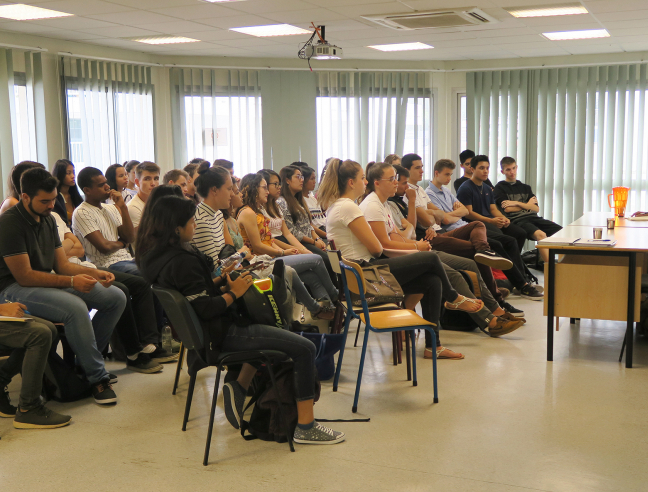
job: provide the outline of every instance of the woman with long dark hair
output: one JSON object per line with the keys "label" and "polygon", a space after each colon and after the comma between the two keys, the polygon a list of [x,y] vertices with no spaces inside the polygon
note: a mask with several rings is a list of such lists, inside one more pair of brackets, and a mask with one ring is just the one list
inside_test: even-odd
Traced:
{"label": "woman with long dark hair", "polygon": [[27,170],[36,167],[46,168],[45,166],[39,163],[32,161],[22,161],[13,167],[7,181],[7,198],[2,203],[0,207],[0,214],[17,204],[20,200],[20,179],[23,173]]}
{"label": "woman with long dark hair", "polygon": [[[295,397],[297,401],[298,423],[293,438],[296,443],[313,444],[334,444],[344,440],[344,433],[334,431],[318,423],[314,417],[315,347],[312,342],[288,331],[266,325],[252,324],[248,326],[236,326],[230,306],[249,289],[253,281],[249,273],[244,273],[234,280],[230,277],[211,279],[210,259],[190,246],[195,230],[195,202],[178,197],[164,197],[155,204],[151,212],[151,221],[146,224],[146,231],[140,224],[141,240],[138,244],[136,260],[146,279],[163,287],[177,290],[188,299],[200,319],[203,330],[205,348],[201,353],[192,353],[194,371],[205,364],[213,364],[221,351],[234,352],[249,350],[279,350],[286,353],[294,363],[293,373]],[[232,427],[239,429],[248,387],[257,369],[249,364],[244,364],[236,381],[226,383],[223,388],[225,414]]]}
{"label": "woman with long dark hair", "polygon": [[268,217],[263,213],[269,194],[266,182],[262,175],[257,173],[245,175],[241,181],[241,187],[243,206],[238,212],[237,221],[245,244],[256,255],[268,255],[274,257],[282,257],[286,266],[291,267],[292,283],[298,301],[306,306],[314,319],[321,319],[332,320],[334,316],[334,310],[330,308],[324,308],[309,294],[303,284],[306,283],[317,299],[327,298],[332,301],[337,300],[338,292],[327,274],[325,266],[320,257],[310,254],[300,254],[296,248],[284,249],[277,245],[271,234]]}
{"label": "woman with long dark hair", "polygon": [[[125,168],[120,164],[113,164],[106,169],[105,176],[108,184],[110,188],[119,192],[124,200],[126,204],[136,195],[136,192],[127,188],[129,178]],[[108,199],[106,203],[112,203],[112,199]]]}
{"label": "woman with long dark hair", "polygon": [[137,189],[135,181],[136,179],[136,169],[140,162],[136,160],[129,160],[131,161],[126,161],[123,165],[127,173],[128,177],[128,183],[126,188],[134,197],[137,193]]}
{"label": "woman with long dark hair", "polygon": [[83,199],[76,184],[75,175],[75,169],[73,163],[67,159],[58,159],[53,167],[51,174],[58,179],[58,194],[53,211],[59,214],[68,226],[71,224],[73,212],[83,201]]}
{"label": "woman with long dark hair", "polygon": [[315,232],[319,238],[325,241],[327,240],[325,231],[326,223],[326,217],[322,210],[317,198],[314,193],[317,184],[316,175],[316,170],[305,165],[301,167],[301,171],[304,178],[304,183],[302,193],[306,205],[311,216],[311,224]]}

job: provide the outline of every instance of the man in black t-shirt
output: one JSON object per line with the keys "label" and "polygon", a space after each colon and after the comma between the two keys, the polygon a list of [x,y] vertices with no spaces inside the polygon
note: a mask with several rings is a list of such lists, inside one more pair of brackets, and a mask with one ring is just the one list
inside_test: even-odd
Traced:
{"label": "man in black t-shirt", "polygon": [[[462,184],[466,181],[470,180],[473,174],[473,171],[470,163],[475,154],[472,150],[465,150],[460,153],[460,159],[461,167],[463,170],[463,176],[455,180],[453,184],[456,193]],[[488,178],[484,182],[493,188],[492,182]]]}
{"label": "man in black t-shirt", "polygon": [[[506,179],[497,183],[495,190],[495,202],[500,209],[511,222],[525,231],[527,239],[537,241],[553,235],[562,229],[560,225],[538,216],[539,208],[537,199],[530,186],[517,180],[517,163],[512,157],[504,157],[500,162],[501,171]],[[548,261],[548,251],[540,249],[540,254],[544,261]]]}

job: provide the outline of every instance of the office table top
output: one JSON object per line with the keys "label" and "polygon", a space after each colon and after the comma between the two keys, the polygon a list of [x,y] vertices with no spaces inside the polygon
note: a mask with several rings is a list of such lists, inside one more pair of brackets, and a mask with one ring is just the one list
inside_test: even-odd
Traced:
{"label": "office table top", "polygon": [[[608,212],[585,212],[583,216],[573,222],[570,226],[579,226],[600,227],[607,228],[607,218],[614,218],[614,211]],[[635,221],[629,220],[627,218],[616,218],[615,223],[615,227],[642,228],[648,228],[648,220],[642,221]]]}
{"label": "office table top", "polygon": [[[616,251],[625,251],[648,252],[648,228],[619,227],[609,230],[603,227],[602,239],[613,239],[617,241],[615,247],[603,247],[599,248],[584,246],[571,246],[547,245],[537,244],[537,248],[549,248],[557,250],[588,250],[605,252]],[[577,225],[570,225],[565,227],[560,231],[551,237],[560,238],[571,239],[581,238],[585,239],[593,238],[593,226]]]}

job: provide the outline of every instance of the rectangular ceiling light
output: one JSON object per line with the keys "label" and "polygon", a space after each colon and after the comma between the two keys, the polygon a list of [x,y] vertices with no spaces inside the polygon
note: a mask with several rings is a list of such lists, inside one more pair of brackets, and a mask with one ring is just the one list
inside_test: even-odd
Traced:
{"label": "rectangular ceiling light", "polygon": [[201,41],[196,39],[179,36],[167,36],[163,35],[161,36],[153,36],[138,38],[128,38],[129,40],[147,44],[155,45],[172,44],[191,43]]}
{"label": "rectangular ceiling light", "polygon": [[546,39],[555,41],[558,40],[570,40],[589,39],[610,37],[609,32],[605,29],[595,29],[593,30],[565,31],[561,32],[547,32],[542,34]]}
{"label": "rectangular ceiling light", "polygon": [[312,31],[303,29],[298,27],[287,24],[277,24],[275,25],[254,26],[248,27],[244,27],[230,28],[230,30],[254,36],[260,37],[283,36],[288,35],[311,34]]}
{"label": "rectangular ceiling light", "polygon": [[399,51],[419,50],[430,49],[434,48],[433,46],[418,42],[413,42],[411,43],[401,43],[393,44],[379,45],[367,46],[370,48],[386,52]]}
{"label": "rectangular ceiling light", "polygon": [[515,7],[505,8],[510,14],[517,18],[534,17],[541,17],[567,15],[587,14],[589,12],[582,4],[574,3],[570,4],[547,6],[525,7]]}
{"label": "rectangular ceiling light", "polygon": [[24,4],[13,4],[9,5],[0,6],[0,18],[4,18],[16,20],[30,20],[54,18],[72,16],[73,14],[42,8]]}

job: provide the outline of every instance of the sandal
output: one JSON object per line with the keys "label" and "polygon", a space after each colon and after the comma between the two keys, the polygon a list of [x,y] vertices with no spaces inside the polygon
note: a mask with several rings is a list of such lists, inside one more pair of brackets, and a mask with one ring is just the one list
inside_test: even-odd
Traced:
{"label": "sandal", "polygon": [[321,307],[317,313],[311,313],[311,318],[315,320],[321,320],[332,321],[335,316],[335,308],[331,309],[330,307]]}
{"label": "sandal", "polygon": [[[480,300],[468,298],[464,296],[460,296],[461,300],[457,302],[452,303],[447,301],[444,304],[445,308],[449,310],[457,310],[469,313],[475,313],[483,308],[483,302]],[[466,304],[463,309],[461,307],[465,302]]]}
{"label": "sandal", "polygon": [[[456,353],[445,347],[439,346],[436,350],[437,359],[460,360],[464,359],[464,354]],[[426,347],[424,354],[424,359],[432,359],[432,349]],[[453,356],[449,355],[443,355],[442,354],[446,352],[457,354]]]}

